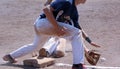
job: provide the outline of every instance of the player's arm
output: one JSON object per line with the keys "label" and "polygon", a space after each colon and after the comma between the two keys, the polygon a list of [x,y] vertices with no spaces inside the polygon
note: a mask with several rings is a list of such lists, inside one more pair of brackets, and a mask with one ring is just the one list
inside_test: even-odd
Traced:
{"label": "player's arm", "polygon": [[94,42],[92,41],[91,40],[88,36],[84,31],[83,29],[82,31],[82,35],[85,40],[93,46],[97,47],[101,47]]}
{"label": "player's arm", "polygon": [[[54,28],[59,28],[59,26],[58,26],[57,21],[55,19],[53,15],[52,11],[54,11],[54,9],[53,8],[49,6],[49,7],[46,7],[43,10],[46,16],[46,17],[54,27]],[[49,7],[50,7],[50,8]]]}
{"label": "player's arm", "polygon": [[96,44],[96,43],[91,40],[82,28],[77,21],[72,21],[75,23],[74,26],[82,31],[82,35],[85,40],[93,46],[97,47],[101,47],[100,46]]}
{"label": "player's arm", "polygon": [[46,16],[46,17],[53,26],[53,28],[54,28],[57,35],[60,36],[65,34],[65,33],[64,29],[60,27],[57,23],[57,22],[54,17],[52,12],[55,10],[53,8],[49,6],[50,7],[45,7],[43,10]]}

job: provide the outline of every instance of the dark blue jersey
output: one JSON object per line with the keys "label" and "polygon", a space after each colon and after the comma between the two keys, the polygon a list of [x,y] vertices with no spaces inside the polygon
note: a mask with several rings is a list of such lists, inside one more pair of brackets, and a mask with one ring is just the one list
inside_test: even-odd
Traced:
{"label": "dark blue jersey", "polygon": [[[69,19],[72,20],[75,27],[81,29],[80,25],[79,27],[78,18],[79,18],[77,9],[74,3],[74,0],[73,0],[73,4],[69,3],[71,2],[65,1],[55,1],[49,5],[54,9],[53,14],[55,18],[55,20],[58,14],[61,10],[63,11],[62,15],[60,15],[57,21],[62,21],[60,22],[69,21]],[[45,17],[44,13],[43,15],[40,16]],[[67,16],[68,19],[64,18]],[[68,18],[69,15],[70,18]]]}
{"label": "dark blue jersey", "polygon": [[71,4],[67,1],[56,1],[52,3],[51,4],[50,6],[54,9],[53,14],[55,17],[56,19],[56,17],[61,10],[63,11],[64,16],[70,16],[68,9],[69,10],[71,6]]}

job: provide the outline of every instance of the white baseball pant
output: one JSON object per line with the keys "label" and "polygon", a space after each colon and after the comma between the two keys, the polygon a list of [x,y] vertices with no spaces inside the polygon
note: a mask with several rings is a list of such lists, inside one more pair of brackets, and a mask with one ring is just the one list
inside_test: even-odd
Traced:
{"label": "white baseball pant", "polygon": [[46,44],[41,48],[43,48],[50,54],[48,55],[52,55],[56,50],[56,49],[60,42],[58,38],[52,37],[46,42],[48,43],[44,43]]}
{"label": "white baseball pant", "polygon": [[[14,58],[18,58],[23,56],[34,51],[34,50],[39,49],[45,44],[48,39],[50,39],[51,35],[53,37],[60,37],[58,36],[54,33],[54,30],[52,24],[50,23],[49,22],[47,19],[40,19],[38,18],[35,23],[35,26],[37,30],[39,33],[40,34],[36,34],[35,38],[32,44],[25,45],[22,47],[10,53],[11,57]],[[68,40],[70,40],[72,45],[73,59],[73,64],[85,63],[84,62],[84,52],[83,43],[81,35],[82,34],[80,30],[70,25],[64,23],[58,22],[58,25],[66,28],[66,30],[68,34],[61,36],[62,37],[63,37]]]}

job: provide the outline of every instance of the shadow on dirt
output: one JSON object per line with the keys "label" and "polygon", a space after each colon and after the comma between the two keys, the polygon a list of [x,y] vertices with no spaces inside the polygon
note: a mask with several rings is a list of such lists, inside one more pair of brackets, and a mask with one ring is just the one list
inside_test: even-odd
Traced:
{"label": "shadow on dirt", "polygon": [[19,66],[19,68],[28,69],[40,69],[38,68],[27,66],[23,66],[25,65],[16,64],[6,63],[4,64],[0,64],[0,66],[9,66],[18,68]]}

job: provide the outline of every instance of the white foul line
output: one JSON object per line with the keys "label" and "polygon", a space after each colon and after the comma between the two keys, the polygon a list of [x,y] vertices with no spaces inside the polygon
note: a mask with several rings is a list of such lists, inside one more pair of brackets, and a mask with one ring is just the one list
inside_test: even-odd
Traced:
{"label": "white foul line", "polygon": [[[88,68],[92,68],[103,69],[120,69],[120,67],[111,67],[99,66],[92,66],[86,65],[84,66]],[[61,63],[56,63],[55,66],[60,66],[58,67],[66,66],[71,67],[72,65],[71,64]]]}

